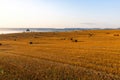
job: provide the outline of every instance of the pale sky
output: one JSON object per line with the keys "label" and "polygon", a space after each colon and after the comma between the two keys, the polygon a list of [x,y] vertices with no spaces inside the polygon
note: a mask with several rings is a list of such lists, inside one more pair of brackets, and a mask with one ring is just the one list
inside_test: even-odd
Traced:
{"label": "pale sky", "polygon": [[36,28],[34,27],[43,28],[116,28],[120,27],[120,0],[0,0],[0,28],[11,28],[15,27],[16,28],[29,27]]}

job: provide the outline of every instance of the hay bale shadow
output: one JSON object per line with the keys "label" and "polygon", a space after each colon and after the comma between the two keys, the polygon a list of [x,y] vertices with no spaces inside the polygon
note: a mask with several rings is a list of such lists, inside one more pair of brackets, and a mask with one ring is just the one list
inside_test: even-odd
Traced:
{"label": "hay bale shadow", "polygon": [[114,36],[120,36],[119,34],[114,34]]}
{"label": "hay bale shadow", "polygon": [[29,42],[29,44],[33,44],[33,42]]}
{"label": "hay bale shadow", "polygon": [[2,44],[3,43],[0,43],[0,47]]}

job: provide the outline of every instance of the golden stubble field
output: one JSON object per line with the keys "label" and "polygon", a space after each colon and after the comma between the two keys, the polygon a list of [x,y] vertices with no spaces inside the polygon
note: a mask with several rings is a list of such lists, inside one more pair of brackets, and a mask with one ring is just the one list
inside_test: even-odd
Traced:
{"label": "golden stubble field", "polygon": [[62,32],[55,32],[33,33],[35,32],[28,33],[8,34],[4,34],[0,35],[0,80],[120,80],[120,30],[80,30],[82,31]]}

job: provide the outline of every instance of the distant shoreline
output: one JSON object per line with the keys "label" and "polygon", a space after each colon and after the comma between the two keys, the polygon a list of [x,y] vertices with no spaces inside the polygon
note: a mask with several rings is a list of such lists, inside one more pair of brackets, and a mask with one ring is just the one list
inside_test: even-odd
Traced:
{"label": "distant shoreline", "polygon": [[85,30],[120,30],[119,28],[115,29],[109,28],[99,29],[101,28],[67,28],[61,29],[57,28],[59,29],[53,28],[0,28],[0,34],[7,34],[20,33],[26,32],[27,29],[31,30],[27,32],[31,32],[67,32],[72,31]]}

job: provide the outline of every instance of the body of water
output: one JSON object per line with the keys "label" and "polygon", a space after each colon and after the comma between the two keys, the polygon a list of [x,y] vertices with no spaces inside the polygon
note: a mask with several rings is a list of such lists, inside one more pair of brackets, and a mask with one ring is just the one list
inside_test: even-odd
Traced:
{"label": "body of water", "polygon": [[27,29],[31,30],[29,31],[32,32],[59,32],[70,31],[83,30],[102,30],[99,28],[66,28],[62,29],[48,28],[0,28],[0,34],[6,34],[15,33],[19,33],[26,32]]}
{"label": "body of water", "polygon": [[[68,31],[75,30],[73,29],[61,29],[47,28],[30,28],[29,27],[30,32],[57,32]],[[6,34],[15,33],[19,33],[26,32],[26,31],[28,28],[0,28],[0,34]]]}

